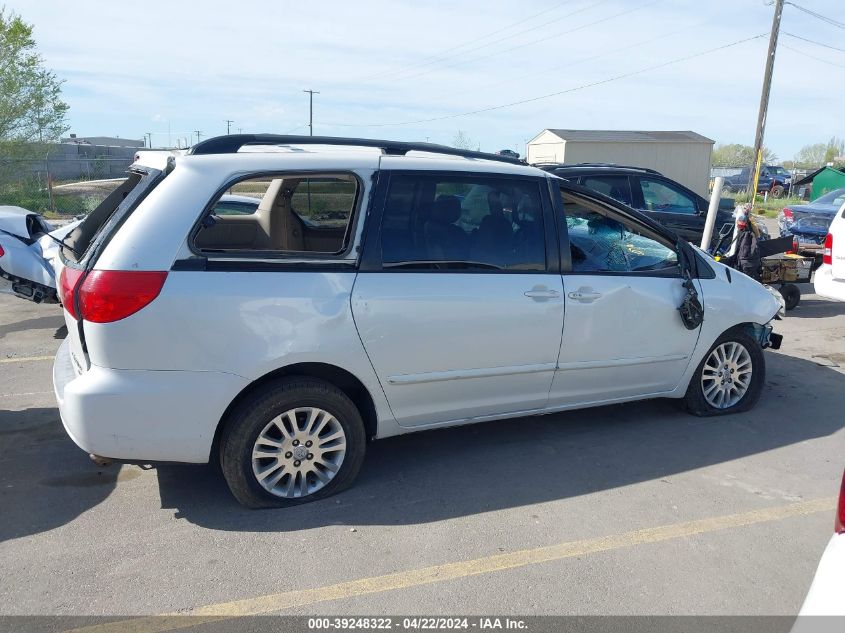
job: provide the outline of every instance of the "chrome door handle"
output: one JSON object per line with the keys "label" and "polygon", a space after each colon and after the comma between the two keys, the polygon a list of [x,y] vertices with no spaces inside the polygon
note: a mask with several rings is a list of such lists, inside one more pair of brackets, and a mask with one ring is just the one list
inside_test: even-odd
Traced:
{"label": "chrome door handle", "polygon": [[569,293],[568,295],[571,299],[587,303],[592,302],[598,299],[602,296],[601,293],[591,292],[574,291]]}
{"label": "chrome door handle", "polygon": [[531,290],[524,292],[524,296],[535,299],[552,299],[557,298],[561,295],[557,291],[553,290],[535,288]]}

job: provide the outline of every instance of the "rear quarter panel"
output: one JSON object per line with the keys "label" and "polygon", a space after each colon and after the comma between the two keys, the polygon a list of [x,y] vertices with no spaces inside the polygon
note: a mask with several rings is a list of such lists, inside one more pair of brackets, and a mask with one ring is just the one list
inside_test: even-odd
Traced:
{"label": "rear quarter panel", "polygon": [[159,296],[140,312],[116,322],[103,324],[85,323],[86,340],[91,364],[110,368],[230,373],[251,382],[275,370],[298,363],[326,363],[348,371],[362,382],[374,400],[379,420],[392,420],[383,392],[363,347],[352,317],[350,298],[355,272],[245,272],[171,271]]}

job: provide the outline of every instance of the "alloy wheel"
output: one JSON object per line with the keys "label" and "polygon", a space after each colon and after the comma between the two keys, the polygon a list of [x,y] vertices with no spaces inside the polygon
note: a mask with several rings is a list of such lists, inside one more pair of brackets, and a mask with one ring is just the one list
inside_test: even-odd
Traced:
{"label": "alloy wheel", "polygon": [[272,419],[259,434],[252,448],[252,468],[256,479],[263,488],[275,496],[291,499],[305,497],[322,489],[335,477],[343,462],[347,449],[346,435],[340,423],[331,413],[317,407],[302,407],[291,409]]}
{"label": "alloy wheel", "polygon": [[749,352],[741,343],[730,341],[719,345],[711,351],[703,367],[701,380],[701,384],[704,397],[708,404],[717,409],[727,409],[737,404],[747,392],[751,384],[753,365]]}

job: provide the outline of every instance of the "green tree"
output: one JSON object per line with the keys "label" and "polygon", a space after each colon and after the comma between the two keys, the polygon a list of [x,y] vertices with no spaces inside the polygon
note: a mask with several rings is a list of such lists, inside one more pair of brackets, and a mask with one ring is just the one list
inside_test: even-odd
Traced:
{"label": "green tree", "polygon": [[845,155],[845,140],[833,137],[826,143],[818,143],[807,145],[801,148],[795,157],[795,162],[797,166],[805,169],[814,169],[836,161],[837,158]]}
{"label": "green tree", "polygon": [[[715,147],[712,154],[712,167],[740,167],[751,166],[755,164],[754,148],[750,146],[739,144],[722,144]],[[777,156],[769,148],[763,147],[763,160],[764,164],[770,164],[776,160]]]}
{"label": "green tree", "polygon": [[453,146],[456,148],[465,150],[480,151],[480,144],[471,138],[463,131],[459,130],[456,134],[453,140]]}
{"label": "green tree", "polygon": [[18,145],[26,143],[55,141],[68,129],[67,118],[68,105],[61,99],[61,82],[52,70],[45,68],[43,58],[38,54],[33,36],[33,27],[23,21],[19,15],[0,7],[0,144],[4,153],[10,149],[9,145]]}
{"label": "green tree", "polygon": [[834,162],[836,159],[845,155],[845,141],[834,136],[830,140],[827,145],[824,158],[825,164]]}

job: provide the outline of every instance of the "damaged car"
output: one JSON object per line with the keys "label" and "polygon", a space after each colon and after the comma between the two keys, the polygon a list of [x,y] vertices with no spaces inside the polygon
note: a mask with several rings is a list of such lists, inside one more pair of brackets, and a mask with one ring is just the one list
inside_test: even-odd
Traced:
{"label": "damaged car", "polygon": [[[63,424],[73,441],[98,461],[219,463],[232,494],[248,507],[286,506],[326,497],[350,486],[361,467],[370,440],[430,429],[656,398],[674,398],[695,416],[714,416],[746,411],[757,403],[766,380],[765,349],[781,344],[772,326],[782,302],[758,282],[719,263],[659,223],[613,199],[509,157],[424,143],[324,137],[233,134],[202,141],[185,153],[138,159],[127,180],[65,238],[61,251],[59,293],[69,333],[54,359],[53,380]],[[258,202],[250,213],[222,213],[225,195],[248,197]]]}
{"label": "damaged car", "polygon": [[78,225],[80,221],[75,221],[57,229],[38,214],[16,206],[0,206],[0,277],[8,282],[12,291],[16,296],[39,303],[58,303],[54,267],[62,239]]}

